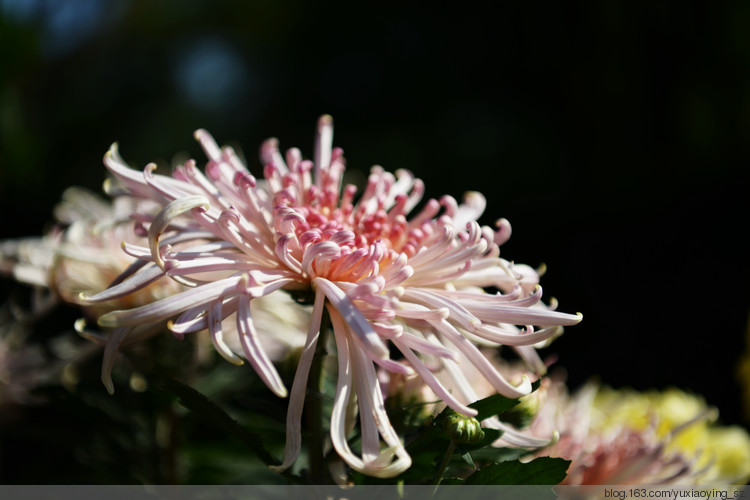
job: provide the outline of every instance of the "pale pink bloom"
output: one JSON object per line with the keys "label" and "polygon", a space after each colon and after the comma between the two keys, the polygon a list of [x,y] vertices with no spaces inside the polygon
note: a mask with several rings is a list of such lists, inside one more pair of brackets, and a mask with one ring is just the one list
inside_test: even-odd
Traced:
{"label": "pale pink bloom", "polygon": [[[64,192],[61,200],[54,208],[55,223],[51,230],[43,236],[0,241],[0,262],[2,269],[20,282],[34,287],[35,291],[30,314],[19,309],[17,317],[37,317],[50,309],[60,301],[80,307],[86,317],[95,319],[109,311],[151,303],[184,290],[183,286],[166,277],[126,297],[103,303],[94,303],[82,299],[81,294],[93,294],[109,286],[130,266],[140,266],[136,259],[122,251],[122,244],[147,244],[147,240],[133,232],[131,214],[135,212],[158,212],[160,206],[153,201],[121,196],[112,201],[105,200],[83,188],[71,187]],[[140,325],[137,329],[126,328],[129,333],[128,344],[164,330],[166,324],[162,321]],[[86,319],[82,318],[76,322],[75,327],[82,336],[105,346],[107,335],[86,328]],[[113,360],[108,359],[105,368],[108,376],[103,379],[110,392],[114,389],[108,375]],[[119,334],[116,328],[110,335]]]}
{"label": "pale pink bloom", "polygon": [[[64,192],[61,200],[55,207],[55,225],[45,236],[22,238],[0,242],[0,260],[3,269],[20,282],[49,291],[51,295],[46,304],[56,299],[81,307],[87,316],[96,318],[108,311],[150,303],[178,292],[183,288],[170,279],[163,279],[158,286],[151,286],[118,301],[93,304],[80,298],[81,293],[94,293],[107,287],[129,266],[135,263],[136,259],[122,252],[121,245],[125,242],[145,244],[146,240],[133,233],[130,215],[136,211],[156,210],[157,206],[154,202],[122,197],[109,202],[83,188],[71,187]],[[41,310],[37,307],[31,312],[38,314]]]}
{"label": "pale pink bloom", "polygon": [[[219,148],[208,133],[200,129],[195,135],[209,159],[203,174],[191,159],[168,176],[156,174],[153,163],[140,172],[128,168],[113,145],[103,161],[129,196],[159,202],[163,207],[158,214],[134,213],[137,230],[148,237],[148,246],[124,245],[125,251],[143,265],[123,276],[118,284],[87,299],[95,303],[123,297],[166,275],[190,289],[141,307],[107,313],[98,320],[101,326],[116,327],[123,333],[110,338],[105,364],[110,362],[118,345],[130,337],[125,329],[170,318],[169,327],[177,336],[208,329],[217,349],[229,362],[240,363],[240,357],[227,344],[227,318],[233,316],[244,356],[273,393],[283,397],[289,394],[259,339],[274,332],[259,332],[250,307],[251,301],[282,289],[313,304],[307,338],[291,388],[287,425],[287,444],[280,470],[292,466],[301,447],[300,418],[324,308],[331,318],[338,359],[338,381],[331,419],[331,438],[334,448],[350,467],[365,474],[382,477],[396,476],[411,465],[410,458],[387,416],[375,367],[397,374],[417,373],[446,404],[462,414],[474,415],[466,397],[456,397],[433,373],[443,367],[452,367],[461,355],[476,368],[496,391],[512,398],[529,394],[531,387],[527,377],[517,386],[508,382],[477,348],[474,341],[513,346],[534,365],[540,365],[533,346],[557,334],[560,326],[576,324],[582,317],[553,311],[540,303],[542,293],[533,270],[501,260],[498,247],[511,235],[507,221],[499,220],[496,231],[476,223],[486,204],[480,193],[470,193],[461,205],[449,196],[428,200],[419,212],[411,214],[424,194],[424,184],[405,169],[392,174],[374,166],[363,193],[355,203],[356,187],[341,185],[345,166],[341,148],[332,148],[332,118],[324,115],[319,121],[313,161],[304,160],[298,149],[290,149],[283,157],[274,138],[262,144],[263,180],[255,179],[231,148]],[[347,444],[347,414],[355,400],[359,410],[362,452],[355,454]],[[398,360],[390,359],[389,344],[403,356]],[[494,287],[501,291],[487,294],[485,287]]]}

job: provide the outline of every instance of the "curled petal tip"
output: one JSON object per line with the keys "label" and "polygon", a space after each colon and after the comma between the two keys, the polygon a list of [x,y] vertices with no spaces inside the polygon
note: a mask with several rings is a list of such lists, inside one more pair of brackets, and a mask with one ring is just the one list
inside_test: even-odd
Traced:
{"label": "curled petal tip", "polygon": [[516,391],[517,390],[528,395],[532,392],[532,386],[531,382],[529,378],[526,374],[523,374],[521,383],[516,387]]}
{"label": "curled petal tip", "polygon": [[115,389],[114,390],[114,385],[112,381],[111,376],[103,374],[101,380],[105,387],[107,391],[110,395],[114,395]]}
{"label": "curled petal tip", "polygon": [[283,386],[271,390],[279,397],[282,398],[286,398],[288,395],[288,390]]}
{"label": "curled petal tip", "polygon": [[119,146],[117,142],[113,142],[110,146],[110,147],[105,153],[104,157],[105,159],[113,156],[117,153],[118,149]]}
{"label": "curled petal tip", "polygon": [[546,263],[541,262],[539,265],[536,269],[537,274],[541,277],[542,276],[546,273],[547,269],[547,267]]}
{"label": "curled petal tip", "polygon": [[102,327],[113,327],[117,326],[117,322],[116,317],[113,313],[118,311],[112,311],[103,315],[97,320],[97,324]]}
{"label": "curled petal tip", "polygon": [[560,438],[560,434],[558,430],[554,430],[549,444],[552,445],[558,442]]}
{"label": "curled petal tip", "polygon": [[86,324],[87,323],[85,318],[78,318],[74,323],[74,328],[77,333],[81,333],[85,330]]}

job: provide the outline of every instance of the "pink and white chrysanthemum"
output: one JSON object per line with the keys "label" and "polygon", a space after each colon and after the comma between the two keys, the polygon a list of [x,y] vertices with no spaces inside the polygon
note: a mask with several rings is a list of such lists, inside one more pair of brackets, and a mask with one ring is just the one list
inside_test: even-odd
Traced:
{"label": "pink and white chrysanthemum", "polygon": [[[129,195],[159,202],[163,208],[156,214],[134,213],[137,229],[148,236],[148,246],[123,245],[126,252],[144,264],[113,287],[86,299],[101,302],[127,295],[166,275],[189,288],[185,291],[141,307],[107,313],[98,320],[101,326],[128,327],[170,319],[170,328],[178,337],[208,328],[217,351],[230,362],[241,363],[243,356],[278,397],[290,396],[287,424],[287,442],[280,470],[292,466],[301,449],[300,418],[324,309],[330,317],[338,356],[338,379],[330,426],[332,445],[352,469],[371,476],[392,477],[406,470],[412,462],[387,416],[375,367],[402,375],[416,372],[447,405],[466,416],[476,413],[440,382],[433,372],[446,366],[451,371],[459,357],[469,360],[498,393],[511,397],[527,395],[532,388],[527,378],[519,385],[510,384],[476,347],[477,342],[512,346],[535,367],[540,365],[533,346],[558,333],[560,326],[579,323],[581,316],[556,312],[540,303],[542,293],[532,269],[513,265],[499,257],[499,247],[511,234],[507,221],[499,220],[496,231],[476,223],[486,204],[480,193],[470,193],[460,205],[451,196],[428,200],[420,211],[412,213],[424,194],[424,184],[405,169],[392,174],[373,166],[366,187],[355,203],[356,187],[341,185],[345,166],[341,148],[332,148],[332,117],[323,115],[318,124],[314,161],[304,160],[298,149],[290,149],[283,157],[274,138],[262,144],[263,179],[253,176],[230,147],[219,148],[207,131],[198,130],[195,135],[209,159],[203,174],[192,160],[175,168],[170,177],[157,174],[152,163],[141,172],[128,168],[113,145],[103,161]],[[257,331],[250,309],[251,300],[282,290],[309,297],[313,305],[306,343],[289,393],[258,339],[274,333]],[[361,454],[355,453],[348,444],[346,418],[352,403],[357,401],[361,431]],[[235,322],[243,352],[233,352],[225,339],[229,318]],[[107,358],[113,357],[117,345],[127,338],[126,334],[111,337]],[[389,344],[401,358],[391,359]],[[486,293],[488,286],[501,291]]]}

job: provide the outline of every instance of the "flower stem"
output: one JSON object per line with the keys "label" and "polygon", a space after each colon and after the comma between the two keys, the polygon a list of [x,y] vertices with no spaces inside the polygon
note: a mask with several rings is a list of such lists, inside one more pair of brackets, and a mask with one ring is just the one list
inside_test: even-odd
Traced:
{"label": "flower stem", "polygon": [[433,491],[433,495],[437,489],[443,478],[443,475],[451,459],[457,445],[457,441],[453,438],[452,438],[444,456],[438,471],[434,477],[432,484],[435,485],[435,489]]}
{"label": "flower stem", "polygon": [[324,453],[323,404],[323,395],[324,373],[323,366],[327,352],[326,346],[327,336],[330,326],[330,319],[327,311],[324,307],[321,322],[321,326],[313,361],[310,370],[310,375],[308,379],[307,395],[305,405],[306,423],[311,436],[308,448],[308,456],[311,479],[314,484],[334,484],[326,463]]}

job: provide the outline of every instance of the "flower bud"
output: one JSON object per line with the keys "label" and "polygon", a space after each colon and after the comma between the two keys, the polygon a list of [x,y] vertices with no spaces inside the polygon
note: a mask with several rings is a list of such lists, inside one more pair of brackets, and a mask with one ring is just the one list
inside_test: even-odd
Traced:
{"label": "flower bud", "polygon": [[475,418],[462,415],[452,410],[444,417],[442,423],[442,428],[452,439],[458,443],[467,444],[477,443],[483,439],[485,435],[480,423]]}

